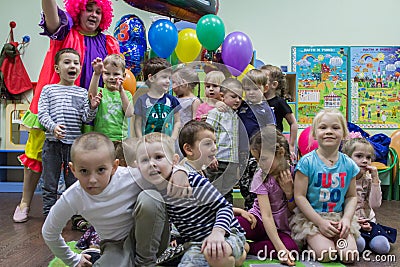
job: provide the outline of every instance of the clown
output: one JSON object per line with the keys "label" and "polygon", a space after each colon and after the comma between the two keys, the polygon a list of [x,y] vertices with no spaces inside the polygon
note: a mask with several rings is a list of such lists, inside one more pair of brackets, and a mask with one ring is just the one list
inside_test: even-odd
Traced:
{"label": "clown", "polygon": [[[111,0],[64,0],[66,11],[61,10],[57,5],[55,0],[42,0],[42,4],[43,14],[39,26],[43,28],[41,35],[50,37],[50,47],[46,54],[45,58],[28,112],[24,115],[23,124],[31,129],[30,131],[24,154],[18,158],[24,166],[24,182],[22,198],[14,213],[13,220],[20,223],[28,220],[28,214],[34,191],[42,172],[42,147],[44,142],[45,136],[37,117],[38,109],[38,102],[43,86],[47,84],[56,84],[60,80],[54,68],[54,57],[57,51],[63,48],[73,48],[79,52],[81,56],[81,74],[76,81],[76,85],[86,88],[90,87],[89,86],[93,70],[90,63],[97,57],[103,58],[108,54],[119,53],[119,46],[117,41],[112,36],[103,34],[102,31],[107,30],[111,23],[113,15],[113,10],[111,4]],[[64,162],[64,166],[68,169],[68,162]]]}

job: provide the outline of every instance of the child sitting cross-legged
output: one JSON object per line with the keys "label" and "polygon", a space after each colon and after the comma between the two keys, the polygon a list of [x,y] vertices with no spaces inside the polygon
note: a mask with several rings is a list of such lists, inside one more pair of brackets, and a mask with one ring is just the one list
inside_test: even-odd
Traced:
{"label": "child sitting cross-legged", "polygon": [[[138,141],[137,148],[137,165],[144,178],[151,183],[155,185],[163,197],[170,220],[176,227],[184,241],[187,249],[179,265],[180,266],[241,266],[247,256],[244,248],[246,243],[243,229],[233,215],[232,207],[217,190],[210,183],[208,179],[197,173],[191,172],[189,175],[189,183],[193,189],[193,194],[190,198],[178,199],[169,197],[165,194],[167,185],[174,166],[180,157],[174,152],[174,141],[168,136],[161,133],[151,133],[143,137]],[[215,143],[212,141],[214,148],[215,151]]]}

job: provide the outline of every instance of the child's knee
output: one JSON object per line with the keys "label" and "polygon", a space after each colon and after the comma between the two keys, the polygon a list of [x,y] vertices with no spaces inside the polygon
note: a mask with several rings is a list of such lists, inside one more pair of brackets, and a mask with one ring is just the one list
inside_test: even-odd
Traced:
{"label": "child's knee", "polygon": [[382,236],[376,236],[370,241],[369,245],[372,251],[379,254],[385,254],[389,253],[390,249],[390,245],[388,240],[386,237]]}
{"label": "child's knee", "polygon": [[[231,256],[215,259],[217,258],[212,258],[205,254],[205,257],[209,265],[215,267],[227,267],[236,266],[235,259],[233,256]],[[239,264],[238,266],[240,266]]]}
{"label": "child's knee", "polygon": [[357,249],[360,253],[364,251],[366,244],[365,240],[361,235],[356,241]]}

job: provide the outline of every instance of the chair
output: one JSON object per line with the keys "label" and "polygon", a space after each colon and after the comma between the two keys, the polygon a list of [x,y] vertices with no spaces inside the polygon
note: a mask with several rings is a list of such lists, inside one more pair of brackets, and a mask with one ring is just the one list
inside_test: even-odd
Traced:
{"label": "chair", "polygon": [[399,183],[394,183],[396,180],[397,171],[399,162],[398,161],[398,155],[394,149],[393,148],[389,148],[389,152],[387,166],[381,163],[377,162],[373,162],[373,166],[377,167],[378,171],[379,178],[381,182],[381,186],[387,186],[387,190],[383,190],[383,199],[390,200],[395,199],[397,195],[396,196],[396,192],[393,196],[393,189],[399,188],[396,185]]}
{"label": "chair", "polygon": [[[399,165],[398,163],[396,167],[395,165],[395,174],[393,178],[394,190],[393,189],[394,194],[393,198],[396,200],[400,200],[400,175]],[[391,135],[391,139],[390,148],[391,148],[397,152],[397,155],[400,155],[400,130],[395,130]]]}

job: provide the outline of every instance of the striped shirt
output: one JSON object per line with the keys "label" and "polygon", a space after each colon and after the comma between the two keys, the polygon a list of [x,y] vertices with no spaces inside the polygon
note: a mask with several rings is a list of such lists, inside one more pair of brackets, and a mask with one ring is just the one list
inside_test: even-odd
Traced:
{"label": "striped shirt", "polygon": [[38,105],[38,117],[39,121],[46,129],[46,138],[51,141],[55,141],[57,140],[54,135],[54,130],[57,125],[64,125],[66,133],[65,138],[61,139],[60,141],[66,144],[72,144],[74,140],[82,134],[81,129],[82,123],[92,121],[95,117],[98,108],[92,110],[89,103],[87,90],[84,88],[73,85],[74,86],[68,86],[56,84],[52,84],[44,87],[41,93]]}
{"label": "striped shirt", "polygon": [[188,178],[191,187],[193,188],[193,195],[189,198],[172,198],[166,195],[166,191],[162,193],[166,203],[166,207],[170,220],[177,228],[184,242],[200,242],[210,235],[214,227],[222,228],[226,232],[226,236],[230,236],[231,228],[237,228],[240,232],[244,233],[244,231],[233,214],[232,207],[210,182],[204,177],[191,171]]}
{"label": "striped shirt", "polygon": [[226,112],[217,111],[219,110],[215,108],[213,110],[209,111],[206,122],[213,126],[215,130],[217,150],[216,158],[219,161],[239,163],[239,118],[235,111],[232,109]]}

